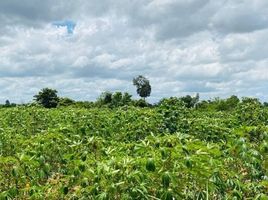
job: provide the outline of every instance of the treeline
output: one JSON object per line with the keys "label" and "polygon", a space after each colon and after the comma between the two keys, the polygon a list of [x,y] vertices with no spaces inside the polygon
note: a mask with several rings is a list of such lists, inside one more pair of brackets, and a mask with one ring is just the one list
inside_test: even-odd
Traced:
{"label": "treeline", "polygon": [[5,104],[0,104],[0,108],[3,107],[14,107],[19,106],[15,103],[11,103],[9,102],[11,101],[7,100],[6,99]]}
{"label": "treeline", "polygon": [[146,97],[149,97],[151,93],[151,86],[149,80],[144,77],[140,75],[133,79],[133,84],[136,88],[137,93],[141,98],[137,100],[133,99],[131,94],[127,92],[111,92],[107,91],[102,93],[97,99],[96,101],[76,101],[67,97],[59,97],[57,90],[49,88],[43,88],[38,94],[34,95],[33,102],[26,104],[18,104],[12,103],[8,100],[6,100],[5,104],[0,104],[0,107],[32,106],[41,106],[46,108],[50,108],[65,107],[69,106],[77,108],[89,108],[100,107],[115,108],[124,106],[147,107],[157,107],[164,102],[168,102],[175,105],[179,102],[183,103],[185,107],[190,108],[203,110],[220,111],[227,111],[235,109],[240,102],[251,103],[257,104],[261,106],[268,107],[268,102],[261,103],[257,98],[249,98],[245,97],[240,99],[237,96],[233,95],[231,97],[224,99],[217,98],[209,100],[204,100],[200,101],[200,98],[198,92],[195,96],[185,95],[187,96],[178,97],[162,98],[158,103],[151,104],[146,101]]}
{"label": "treeline", "polygon": [[184,105],[184,106],[190,109],[194,109],[212,111],[230,111],[234,109],[241,103],[253,103],[263,107],[268,107],[268,102],[261,103],[258,98],[251,98],[245,97],[241,98],[241,99],[234,95],[228,98],[222,99],[217,97],[213,99],[200,101],[199,94],[192,96],[188,95],[180,97],[176,97],[162,98],[159,102],[152,104],[148,103],[145,99],[142,98],[137,100],[132,98],[132,95],[126,92],[104,92],[98,97],[96,101],[76,101],[67,97],[57,97],[57,91],[49,88],[44,88],[36,95],[35,95],[32,103],[20,104],[10,103],[8,99],[5,104],[1,104],[0,107],[4,108],[20,106],[41,106],[47,108],[71,107],[78,108],[98,108],[102,107],[111,108],[116,108],[125,106],[144,107],[156,107],[160,106],[164,102],[169,102],[169,104],[176,104],[181,101]]}

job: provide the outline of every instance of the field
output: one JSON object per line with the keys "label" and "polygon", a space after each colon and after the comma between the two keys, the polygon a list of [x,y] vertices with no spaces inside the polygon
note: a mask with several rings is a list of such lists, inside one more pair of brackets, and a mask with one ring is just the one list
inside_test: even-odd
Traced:
{"label": "field", "polygon": [[75,108],[67,107],[52,109],[46,109],[35,107],[26,107],[4,108],[0,109],[0,199],[127,199],[256,199],[267,200],[268,194],[268,109],[252,103],[245,103],[240,105],[234,110],[221,112],[186,108],[178,103],[164,102],[160,106],[151,108],[124,107],[111,109],[107,108]]}

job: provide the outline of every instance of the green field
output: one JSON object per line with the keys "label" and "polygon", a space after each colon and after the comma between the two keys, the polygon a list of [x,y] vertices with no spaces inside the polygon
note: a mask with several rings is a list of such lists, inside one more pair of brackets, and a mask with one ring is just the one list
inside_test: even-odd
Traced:
{"label": "green field", "polygon": [[148,108],[140,108],[128,106],[111,109],[107,108],[92,108],[88,109],[67,107],[52,109],[46,109],[35,107],[26,107],[4,108],[0,109],[0,199],[127,199],[260,199],[264,200],[268,199],[268,110],[262,106],[251,103],[245,103],[230,111],[211,111],[191,108],[189,109],[177,103],[163,102],[160,106]]}

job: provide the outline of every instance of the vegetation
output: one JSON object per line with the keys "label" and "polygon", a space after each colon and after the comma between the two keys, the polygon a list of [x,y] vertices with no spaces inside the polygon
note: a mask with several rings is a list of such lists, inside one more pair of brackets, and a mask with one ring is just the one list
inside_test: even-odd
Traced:
{"label": "vegetation", "polygon": [[141,75],[139,75],[139,76],[133,79],[133,85],[136,86],[137,90],[137,94],[145,100],[145,98],[150,96],[151,92],[151,86],[148,79],[147,79]]}
{"label": "vegetation", "polygon": [[195,97],[191,97],[190,95],[187,95],[183,97],[178,98],[182,101],[183,103],[184,101],[185,106],[188,108],[192,108],[196,106],[199,100],[199,94],[197,93]]}
{"label": "vegetation", "polygon": [[111,108],[123,106],[128,105],[130,105],[132,101],[131,97],[132,97],[129,93],[125,92],[126,93],[117,92],[113,93],[109,92],[105,92],[101,94],[96,103],[96,106],[100,107],[101,106],[106,106]]}
{"label": "vegetation", "polygon": [[35,98],[34,100],[38,103],[46,108],[53,108],[57,107],[58,103],[59,103],[59,99],[57,95],[57,90],[52,89],[48,88],[43,88],[38,94],[33,97]]}
{"label": "vegetation", "polygon": [[96,102],[75,101],[69,98],[58,97],[55,89],[43,88],[38,94],[34,96],[35,103],[23,105],[12,104],[7,100],[4,105],[0,106],[0,200],[13,199],[118,199],[162,199],[166,200],[183,199],[241,199],[268,200],[268,110],[267,103],[261,103],[258,99],[250,98],[239,98],[235,96],[225,99],[204,100],[199,103],[199,93],[194,97],[190,96],[165,98],[153,105],[145,101],[145,97],[150,96],[151,88],[148,80],[142,76],[133,79],[133,83],[137,88],[137,92],[143,99],[133,100],[130,94],[119,92],[103,92]]}
{"label": "vegetation", "polygon": [[[246,199],[267,200],[268,193],[268,109],[255,99],[244,98],[231,109],[220,109],[214,106],[218,100],[188,108],[180,98],[173,97],[161,100],[157,105],[143,108],[131,104],[122,106],[99,106],[89,102],[83,104],[76,102],[67,106],[60,106],[56,109],[47,109],[33,105],[8,108],[0,108],[0,199]],[[122,100],[124,95],[115,92],[108,104],[115,105]]]}

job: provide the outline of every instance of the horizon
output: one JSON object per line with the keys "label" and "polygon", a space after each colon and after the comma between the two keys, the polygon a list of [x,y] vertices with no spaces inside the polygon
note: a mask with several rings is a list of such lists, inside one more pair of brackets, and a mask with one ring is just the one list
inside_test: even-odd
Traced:
{"label": "horizon", "polygon": [[[131,94],[127,91],[104,91],[95,99],[91,100],[83,99],[73,99],[67,96],[61,96],[59,92],[60,91],[57,91],[58,97],[61,98],[68,98],[75,101],[76,102],[97,102],[102,93],[109,92],[110,92],[113,94],[116,92],[127,93],[131,95],[131,99],[133,100],[137,100],[142,99],[142,97],[138,97],[138,94],[134,95]],[[240,101],[244,98],[250,98],[257,99],[262,103],[267,103],[267,101],[263,100],[253,96],[239,96],[232,94],[232,95],[224,97],[219,97],[217,96],[209,98],[202,98],[202,96],[199,96],[199,100],[198,102],[207,101],[214,101],[217,99],[221,100],[225,100],[231,97],[231,96],[235,96],[239,98],[240,100]],[[183,96],[171,96],[161,97],[158,99],[154,101],[150,96],[146,97],[146,102],[150,103],[151,104],[155,104],[159,103],[162,99],[169,98],[174,98],[172,97],[179,98],[184,97],[190,94],[187,94]],[[9,103],[13,103],[19,105],[29,104],[35,102],[34,98],[34,94],[32,98],[30,101],[26,102],[20,101],[22,102],[15,102],[9,99],[4,100],[6,101],[1,102],[0,101],[0,105],[4,105],[7,100]],[[196,95],[189,95],[192,97],[196,96],[197,94],[199,95],[199,93],[194,94]],[[50,88],[48,89],[52,89],[54,88]]]}

